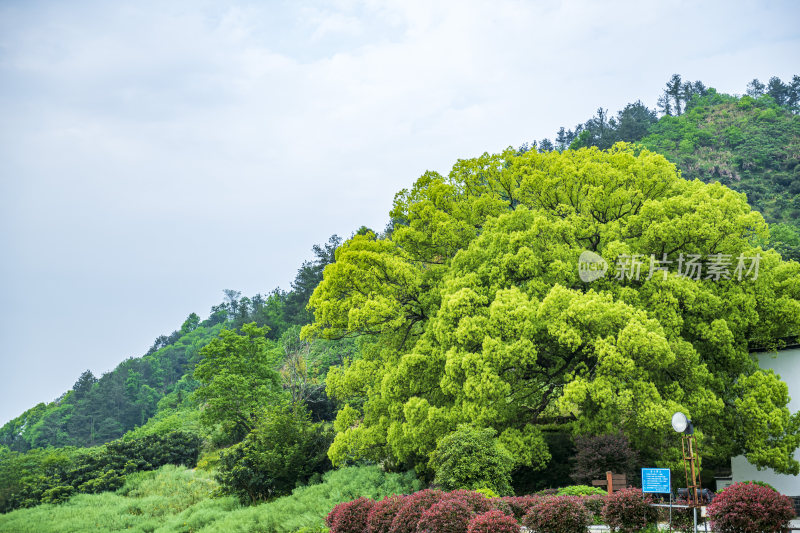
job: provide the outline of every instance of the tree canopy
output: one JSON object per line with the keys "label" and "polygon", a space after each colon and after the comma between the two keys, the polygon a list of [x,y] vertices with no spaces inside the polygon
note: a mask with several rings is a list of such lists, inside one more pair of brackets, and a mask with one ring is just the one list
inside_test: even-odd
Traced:
{"label": "tree canopy", "polygon": [[280,375],[275,369],[279,355],[266,339],[267,327],[259,328],[253,323],[242,325],[241,334],[231,330],[222,330],[218,338],[214,339],[201,350],[202,359],[195,369],[194,376],[201,384],[194,394],[201,404],[201,421],[210,426],[220,424],[225,439],[235,442],[241,441],[257,424],[265,406],[282,400],[285,395],[281,386]]}
{"label": "tree canopy", "polygon": [[[335,422],[337,434],[328,454],[335,465],[362,458],[424,470],[439,441],[463,423],[494,430],[520,466],[543,468],[550,456],[542,431],[557,428],[580,434],[624,433],[644,457],[664,465],[676,464],[680,453],[668,420],[673,412],[681,409],[695,421],[705,456],[722,458],[741,453],[756,465],[796,474],[800,467],[791,454],[800,442],[800,418],[789,415],[787,387],[773,372],[760,369],[747,350],[750,343],[770,344],[800,331],[800,265],[753,244],[768,233],[763,217],[749,208],[744,196],[721,185],[682,180],[671,162],[650,151],[621,143],[606,151],[590,148],[560,152],[514,151],[457,161],[447,178],[430,171],[395,197],[391,235],[358,234],[341,245],[310,300],[316,322],[304,329],[304,336],[363,337],[361,356],[328,373],[328,392],[345,404]],[[655,257],[675,262],[670,270],[642,277],[614,277],[614,270],[591,284],[578,278],[578,259],[585,249],[601,255],[612,266],[622,257]],[[693,279],[676,271],[687,256],[760,257],[759,274],[742,279]]]}

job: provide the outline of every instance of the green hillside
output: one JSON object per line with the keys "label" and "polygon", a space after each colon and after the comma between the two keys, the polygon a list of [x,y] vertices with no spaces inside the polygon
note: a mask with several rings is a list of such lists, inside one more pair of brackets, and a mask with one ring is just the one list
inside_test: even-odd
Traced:
{"label": "green hillside", "polygon": [[658,120],[656,111],[649,109],[639,101],[629,104],[614,117],[601,107],[595,116],[571,130],[561,128],[553,142],[546,138],[537,144],[540,149],[575,149],[591,146],[608,149],[617,141],[640,143],[676,164],[685,179],[699,179],[707,183],[717,182],[747,195],[748,203],[771,224],[769,240],[764,243],[774,248],[787,259],[800,260],[800,113],[800,76],[795,76],[789,84],[774,76],[766,86],[755,79],[750,83],[744,96],[722,94],[700,82],[683,81],[676,73],[667,84],[658,102],[662,115]]}
{"label": "green hillside", "polygon": [[646,147],[664,155],[678,166],[686,179],[698,178],[706,182],[717,181],[737,191],[745,193],[751,206],[762,213],[768,223],[796,223],[800,217],[800,117],[779,106],[768,94],[756,99],[749,96],[739,98],[718,94],[712,90],[707,95],[695,97],[689,111],[677,117],[665,116],[650,128],[649,134],[640,141]]}
{"label": "green hillside", "polygon": [[89,371],[83,372],[72,389],[50,404],[40,403],[4,425],[0,430],[0,443],[15,451],[25,451],[33,448],[73,446],[94,446],[120,437],[126,432],[143,424],[161,408],[176,407],[184,402],[195,386],[187,372],[196,359],[200,349],[219,333],[224,324],[207,320],[201,324],[197,315],[192,314],[174,335],[173,341],[141,357],[127,359],[116,368],[98,379]]}
{"label": "green hillside", "polygon": [[640,141],[643,145],[662,154],[679,167],[687,179],[697,178],[707,182],[717,181],[735,190],[746,194],[750,205],[762,214],[771,225],[771,244],[786,258],[800,260],[800,116],[777,104],[771,96],[765,95],[755,98],[746,95],[740,98],[717,94],[713,89],[707,95],[695,97],[689,111],[678,117],[666,116],[650,128],[648,135]]}

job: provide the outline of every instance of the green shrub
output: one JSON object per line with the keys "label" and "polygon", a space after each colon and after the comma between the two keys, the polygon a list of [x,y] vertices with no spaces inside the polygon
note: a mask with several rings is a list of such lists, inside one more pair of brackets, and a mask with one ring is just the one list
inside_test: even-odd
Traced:
{"label": "green shrub", "polygon": [[456,431],[446,436],[439,442],[430,462],[435,474],[435,483],[446,490],[487,488],[504,495],[511,493],[511,472],[515,464],[512,456],[494,437],[496,433],[492,428],[480,429],[462,424]]}
{"label": "green shrub", "polygon": [[759,120],[773,122],[778,119],[778,115],[775,109],[770,108],[763,111],[759,114],[758,119]]}
{"label": "green shrub", "polygon": [[[744,481],[740,483],[757,485],[768,488],[769,489],[773,491],[778,492],[773,486],[768,483],[763,481],[750,480],[748,481]],[[725,487],[728,488],[730,487]]]}
{"label": "green shrub", "polygon": [[242,502],[254,503],[290,493],[298,484],[306,482],[313,473],[323,471],[330,466],[326,453],[333,435],[320,424],[312,424],[304,407],[286,405],[271,410],[260,424],[240,443],[221,453],[217,478],[225,492],[238,496]]}
{"label": "green shrub", "polygon": [[70,485],[63,485],[54,487],[43,492],[41,499],[41,503],[59,503],[68,500],[75,492],[75,488]]}
{"label": "green shrub", "polygon": [[45,492],[56,487],[72,485],[69,478],[69,473],[81,451],[70,448],[62,449],[35,449],[25,453],[11,452],[6,452],[0,461],[0,514],[22,507],[29,507],[39,504]]}
{"label": "green shrub", "polygon": [[574,485],[558,488],[557,495],[583,496],[594,495],[604,495],[608,492],[606,490],[598,487],[594,487],[586,485]]}
{"label": "green shrub", "polygon": [[116,490],[123,486],[125,480],[125,476],[114,470],[108,470],[95,477],[93,477],[77,486],[78,490],[83,493],[97,493]]}
{"label": "green shrub", "polygon": [[489,488],[479,488],[474,491],[483,495],[487,498],[500,498],[500,495],[496,493],[496,492]]}
{"label": "green shrub", "polygon": [[209,471],[215,470],[218,466],[220,459],[222,450],[214,450],[201,455],[198,459],[197,463],[196,468],[200,470]]}
{"label": "green shrub", "polygon": [[75,466],[63,480],[77,488],[78,492],[94,493],[115,490],[122,486],[126,475],[135,472],[152,470],[168,464],[183,465],[191,468],[196,465],[202,439],[197,434],[180,431],[164,435],[150,434],[139,439],[114,441],[102,447],[88,450],[75,461]]}

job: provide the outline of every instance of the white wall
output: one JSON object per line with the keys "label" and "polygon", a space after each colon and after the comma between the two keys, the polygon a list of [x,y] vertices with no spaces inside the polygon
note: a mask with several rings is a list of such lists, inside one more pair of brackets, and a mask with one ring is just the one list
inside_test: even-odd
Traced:
{"label": "white wall", "polygon": [[[790,399],[788,407],[792,413],[800,411],[800,349],[795,348],[774,353],[756,353],[761,368],[772,368],[788,386]],[[736,456],[731,461],[733,482],[754,480],[767,482],[783,494],[791,496],[800,496],[800,476],[796,476],[777,474],[771,469],[759,470],[748,462],[743,456]],[[800,447],[794,453],[795,459],[800,460]]]}

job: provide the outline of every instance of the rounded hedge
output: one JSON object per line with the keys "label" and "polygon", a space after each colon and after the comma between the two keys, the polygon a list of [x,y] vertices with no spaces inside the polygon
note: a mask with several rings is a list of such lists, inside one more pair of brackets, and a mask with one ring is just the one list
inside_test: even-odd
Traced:
{"label": "rounded hedge", "polygon": [[515,465],[515,460],[503,445],[495,438],[496,432],[490,428],[481,429],[466,425],[460,425],[457,430],[442,438],[431,458],[430,464],[435,472],[435,483],[447,490],[488,488],[498,494],[514,493],[511,487],[511,473]]}
{"label": "rounded hedge", "polygon": [[716,496],[712,504],[708,506],[707,511],[713,530],[718,533],[776,533],[788,526],[788,522],[795,516],[792,500],[770,488],[762,485],[749,483],[737,483],[724,490]]}
{"label": "rounded hedge", "polygon": [[520,526],[514,518],[505,514],[498,510],[495,510],[476,515],[469,523],[467,533],[520,533]]}
{"label": "rounded hedge", "polygon": [[511,512],[507,514],[513,514],[513,517],[520,522],[524,516],[543,498],[537,495],[531,495],[529,496],[515,496],[502,498],[502,500],[509,508]]}
{"label": "rounded hedge", "polygon": [[415,533],[417,524],[425,511],[443,498],[444,492],[434,489],[426,489],[404,497],[403,503],[396,515],[392,523],[389,533]]}
{"label": "rounded hedge", "polygon": [[612,531],[624,533],[635,533],[645,528],[649,524],[657,522],[658,513],[657,508],[650,506],[654,501],[652,497],[648,495],[644,497],[640,489],[628,488],[619,491],[607,496],[605,505],[603,509],[603,519]]}
{"label": "rounded hedge", "polygon": [[581,496],[598,495],[603,495],[608,494],[606,490],[602,488],[585,485],[572,485],[557,489],[557,495]]}
{"label": "rounded hedge", "polygon": [[463,533],[467,528],[471,519],[475,514],[470,504],[464,499],[454,498],[445,499],[435,504],[425,511],[417,524],[416,533]]}
{"label": "rounded hedge", "polygon": [[326,520],[330,528],[330,533],[364,533],[367,529],[367,521],[371,508],[376,502],[371,499],[362,497],[355,500],[338,504],[333,509],[329,514]]}
{"label": "rounded hedge", "polygon": [[442,497],[448,500],[454,499],[462,501],[469,505],[470,509],[475,513],[482,513],[487,512],[495,508],[492,501],[479,492],[466,490],[456,490],[444,494]]}
{"label": "rounded hedge", "polygon": [[586,508],[587,508],[592,515],[592,519],[593,523],[600,523],[603,519],[603,509],[605,505],[607,494],[602,495],[596,494],[595,495],[581,496],[581,501]]}
{"label": "rounded hedge", "polygon": [[371,509],[367,521],[367,533],[389,533],[394,518],[402,506],[404,501],[404,495],[393,495],[376,502]]}
{"label": "rounded hedge", "polygon": [[587,532],[593,516],[578,496],[556,496],[544,498],[537,502],[522,519],[522,523],[535,533],[582,533]]}

